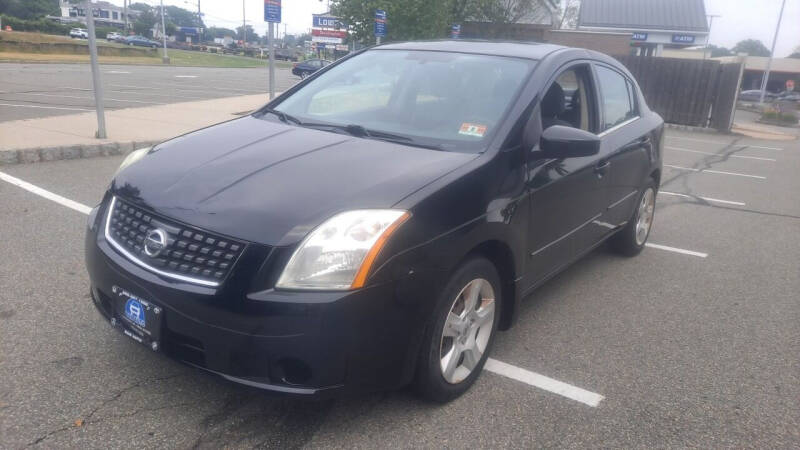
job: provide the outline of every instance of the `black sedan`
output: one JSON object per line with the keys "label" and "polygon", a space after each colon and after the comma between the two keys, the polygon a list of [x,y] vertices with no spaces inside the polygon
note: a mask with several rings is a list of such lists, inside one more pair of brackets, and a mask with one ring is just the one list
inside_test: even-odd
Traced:
{"label": "black sedan", "polygon": [[615,60],[597,52],[540,44],[453,41],[404,43],[374,47],[339,61],[297,85],[251,115],[197,131],[128,155],[102,200],[90,215],[85,244],[93,303],[115,328],[146,346],[228,380],[281,393],[308,397],[397,388],[411,383],[426,397],[443,402],[464,393],[480,374],[498,330],[512,326],[522,298],[606,240],[620,254],[632,256],[643,250],[651,229],[662,166],[663,120],[649,109],[633,76]]}
{"label": "black sedan", "polygon": [[292,73],[304,79],[320,69],[329,65],[333,62],[321,59],[311,59],[302,62],[293,64]]}
{"label": "black sedan", "polygon": [[146,47],[155,48],[159,47],[159,43],[152,40],[146,38],[142,36],[135,35],[133,36],[129,36],[124,38],[121,42],[130,46],[141,46]]}

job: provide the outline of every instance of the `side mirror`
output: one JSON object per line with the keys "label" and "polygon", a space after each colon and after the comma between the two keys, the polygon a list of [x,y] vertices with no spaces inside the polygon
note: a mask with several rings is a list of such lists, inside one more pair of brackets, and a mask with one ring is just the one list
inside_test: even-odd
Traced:
{"label": "side mirror", "polygon": [[600,149],[601,140],[597,135],[580,129],[558,125],[554,125],[544,130],[541,136],[540,150],[536,152],[538,157],[562,159],[590,156],[598,154]]}

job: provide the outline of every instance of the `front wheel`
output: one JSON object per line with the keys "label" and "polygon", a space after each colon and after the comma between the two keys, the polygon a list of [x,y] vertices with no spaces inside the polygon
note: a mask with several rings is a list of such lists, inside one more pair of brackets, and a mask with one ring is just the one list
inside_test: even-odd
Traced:
{"label": "front wheel", "polygon": [[304,81],[307,77],[308,79],[309,74],[308,72],[301,72],[300,76]]}
{"label": "front wheel", "polygon": [[500,279],[495,266],[485,258],[472,258],[464,263],[454,272],[439,299],[425,332],[414,383],[417,390],[424,398],[439,402],[449,401],[464,393],[478,377],[488,357],[499,319],[501,302]]}
{"label": "front wheel", "polygon": [[636,209],[632,217],[622,230],[621,230],[609,240],[612,247],[616,252],[626,256],[634,256],[639,254],[645,246],[651,230],[654,218],[656,195],[657,188],[654,180],[650,179],[639,195]]}

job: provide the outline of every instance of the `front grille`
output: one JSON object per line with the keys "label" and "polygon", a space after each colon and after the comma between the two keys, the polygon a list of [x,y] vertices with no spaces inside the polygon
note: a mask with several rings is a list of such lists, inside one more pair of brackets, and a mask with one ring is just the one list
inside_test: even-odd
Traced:
{"label": "front grille", "polygon": [[[224,280],[243,251],[246,244],[239,241],[224,237],[181,224],[133,205],[113,196],[106,225],[106,237],[117,249],[134,262],[152,271],[168,277],[210,286],[217,286]],[[162,230],[167,238],[166,247],[151,258],[145,251],[144,246],[147,234],[156,229]]]}

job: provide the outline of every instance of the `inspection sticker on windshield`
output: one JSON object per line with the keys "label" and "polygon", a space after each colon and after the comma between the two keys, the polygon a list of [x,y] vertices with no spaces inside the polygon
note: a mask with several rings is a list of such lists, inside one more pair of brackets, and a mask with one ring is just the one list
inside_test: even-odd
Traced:
{"label": "inspection sticker on windshield", "polygon": [[484,125],[468,123],[462,123],[461,127],[458,134],[477,137],[483,137],[487,131],[487,127]]}

